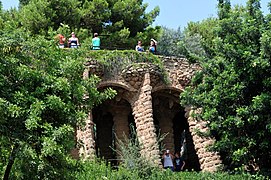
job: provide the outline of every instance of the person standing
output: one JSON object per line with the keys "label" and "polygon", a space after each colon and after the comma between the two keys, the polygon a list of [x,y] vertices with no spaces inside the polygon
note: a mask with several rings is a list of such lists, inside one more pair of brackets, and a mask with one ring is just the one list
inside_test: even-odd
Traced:
{"label": "person standing", "polygon": [[142,46],[142,42],[139,40],[135,48],[136,51],[143,52],[144,50],[144,48]]}
{"label": "person standing", "polygon": [[180,156],[179,153],[175,153],[175,157],[174,161],[175,165],[175,171],[178,172],[182,171],[185,165],[185,161],[184,161],[183,157]]}
{"label": "person standing", "polygon": [[98,33],[94,33],[94,38],[92,40],[92,49],[95,50],[99,50],[100,48],[100,38],[98,37]]}
{"label": "person standing", "polygon": [[164,153],[162,157],[163,159],[163,165],[164,169],[172,169],[170,170],[174,171],[173,161],[174,157],[170,152],[169,150],[165,150],[167,151]]}
{"label": "person standing", "polygon": [[156,53],[157,43],[157,41],[152,38],[150,42],[149,52],[150,52],[154,54]]}
{"label": "person standing", "polygon": [[59,48],[64,48],[65,46],[65,40],[66,40],[64,36],[62,34],[58,34],[57,36],[59,43]]}
{"label": "person standing", "polygon": [[72,37],[70,38],[69,39],[69,47],[72,48],[78,48],[79,44],[80,46],[78,38],[76,37],[74,32],[71,33]]}

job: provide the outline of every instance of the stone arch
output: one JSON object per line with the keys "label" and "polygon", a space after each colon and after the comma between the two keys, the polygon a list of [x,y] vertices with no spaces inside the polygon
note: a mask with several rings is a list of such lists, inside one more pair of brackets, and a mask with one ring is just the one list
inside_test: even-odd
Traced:
{"label": "stone arch", "polygon": [[[189,107],[181,107],[179,103],[179,96],[186,86],[188,86],[192,77],[201,67],[196,64],[190,64],[185,58],[167,57],[161,56],[164,67],[168,75],[169,84],[165,84],[161,77],[161,72],[158,67],[154,66],[150,63],[138,63],[138,66],[129,66],[123,71],[110,75],[106,73],[103,68],[99,67],[99,63],[93,60],[86,64],[86,69],[84,73],[84,78],[88,78],[90,74],[97,74],[102,80],[97,87],[101,90],[108,87],[110,87],[117,90],[118,94],[114,99],[105,102],[100,105],[105,119],[111,119],[114,124],[112,128],[118,136],[129,132],[128,124],[134,122],[139,140],[143,145],[142,154],[144,155],[155,164],[159,164],[159,150],[157,144],[157,133],[155,133],[155,126],[158,130],[162,126],[164,132],[169,132],[169,135],[165,141],[166,145],[173,151],[179,151],[180,147],[180,135],[185,129],[185,137],[187,141],[187,169],[201,170],[205,171],[215,171],[221,163],[218,153],[208,152],[206,147],[215,141],[209,138],[200,137],[196,134],[196,130],[206,131],[207,129],[205,122],[192,117],[193,109]],[[85,127],[77,130],[77,140],[83,144],[79,153],[85,157],[93,157],[95,150],[95,142],[93,139],[93,130],[95,125],[93,122],[97,123],[96,116],[97,112],[94,108],[89,114]],[[163,109],[161,112],[158,108]],[[110,120],[104,120],[109,122],[110,125]]]}
{"label": "stone arch", "polygon": [[[120,161],[119,156],[113,149],[118,150],[119,148],[116,140],[124,140],[124,135],[128,137],[130,133],[130,129],[129,124],[134,123],[134,119],[132,113],[131,106],[129,101],[131,101],[130,97],[130,93],[126,89],[119,85],[120,86],[109,86],[113,89],[117,91],[117,96],[111,100],[107,100],[98,106],[92,109],[93,121],[94,125],[96,129],[94,133],[95,135],[95,142],[96,154],[101,157],[109,161],[113,164],[117,164]],[[98,88],[101,92],[104,88],[108,88],[108,86],[103,86]]]}
{"label": "stone arch", "polygon": [[113,149],[110,149],[115,147],[114,142],[114,134],[113,125],[114,125],[112,113],[108,112],[102,110],[103,106],[100,106],[93,109],[93,113],[94,131],[95,147],[95,151],[97,156],[108,160],[109,159],[115,159],[115,153],[111,150]]}
{"label": "stone arch", "polygon": [[188,120],[185,116],[185,108],[181,106],[179,100],[179,96],[181,91],[179,89],[172,87],[174,88],[158,88],[152,92],[153,102],[153,113],[155,125],[160,129],[161,134],[167,134],[163,142],[165,149],[170,149],[172,153],[181,151],[181,147],[185,145],[186,149],[184,156],[187,163],[185,168],[188,169],[200,170],[199,160],[196,153],[193,140],[190,132]]}
{"label": "stone arch", "polygon": [[115,81],[103,81],[105,82],[101,82],[98,86],[99,89],[104,89],[102,88],[110,87],[121,88],[129,92],[133,92],[137,91],[137,90],[133,88],[133,87],[126,84],[118,81],[119,82]]}

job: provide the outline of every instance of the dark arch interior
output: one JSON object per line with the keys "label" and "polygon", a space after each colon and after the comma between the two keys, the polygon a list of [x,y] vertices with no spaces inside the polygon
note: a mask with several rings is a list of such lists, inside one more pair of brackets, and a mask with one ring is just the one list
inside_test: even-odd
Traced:
{"label": "dark arch interior", "polygon": [[[115,136],[116,130],[114,127],[114,108],[119,108],[131,112],[131,107],[129,103],[129,102],[122,98],[121,97],[121,93],[119,93],[125,91],[124,90],[120,88],[114,88],[118,91],[118,95],[113,99],[112,100],[108,100],[97,106],[92,109],[93,120],[94,124],[94,132],[96,155],[99,157],[111,162],[112,165],[117,165],[118,163],[116,151],[116,138]],[[131,123],[134,127],[135,125],[134,119],[132,113],[129,113],[128,118],[128,122],[130,126]]]}
{"label": "dark arch interior", "polygon": [[[170,90],[164,90],[157,92],[153,93],[153,104],[154,122],[156,129],[157,132],[159,132],[160,126],[159,127],[159,122],[157,117],[161,115],[161,113],[174,114],[176,115],[171,119],[166,120],[168,121],[172,121],[173,134],[174,138],[174,148],[175,152],[180,152],[184,139],[185,139],[186,148],[184,156],[186,163],[185,169],[198,171],[200,168],[199,160],[194,147],[194,143],[192,138],[191,133],[189,130],[189,126],[186,116],[185,118],[185,113],[184,108],[180,106],[179,99],[179,93],[177,92],[173,92]],[[161,144],[160,147],[162,147]]]}
{"label": "dark arch interior", "polygon": [[180,108],[180,110],[175,116],[173,119],[173,126],[174,138],[175,152],[180,152],[183,144],[184,139],[185,140],[186,148],[184,155],[184,157],[186,160],[186,164],[185,169],[199,171],[200,169],[199,159],[196,153],[193,140],[191,134],[191,133],[189,130],[189,125],[187,119],[184,115],[185,113],[184,109]]}
{"label": "dark arch interior", "polygon": [[[183,139],[187,140],[186,141],[186,147],[185,156],[186,164],[185,168],[189,170],[200,170],[199,160],[194,147],[194,143],[192,138],[187,119],[185,116],[185,112],[183,107],[179,103],[179,93],[173,92],[169,90],[164,90],[152,94],[153,106],[153,117],[157,135],[160,133],[160,128],[159,117],[163,114],[169,114],[174,115],[172,119],[167,119],[166,121],[172,121],[172,126],[174,141],[174,148],[175,152],[180,152],[181,148],[183,144]],[[93,117],[93,121],[95,125],[94,131],[95,131],[96,152],[98,156],[110,161],[114,164],[118,162],[114,161],[117,158],[116,153],[112,149],[116,148],[115,141],[115,131],[114,126],[113,115],[111,114],[112,110],[115,106],[122,107],[127,107],[131,108],[130,104],[125,100],[119,97],[112,100],[106,101],[92,110]],[[136,128],[134,118],[130,110],[128,117],[129,130],[131,135],[131,127],[134,127],[134,131]],[[162,150],[162,146],[160,143],[160,150]]]}
{"label": "dark arch interior", "polygon": [[95,109],[93,111],[94,118],[93,118],[95,125],[96,123],[96,128],[94,129],[95,133],[95,140],[96,144],[95,148],[96,150],[96,154],[100,157],[108,160],[109,159],[115,159],[116,157],[114,151],[111,149],[115,147],[114,139],[114,131],[113,127],[114,123],[113,120],[113,116],[108,112],[99,112],[97,111],[102,110],[102,105],[100,108],[98,107]]}

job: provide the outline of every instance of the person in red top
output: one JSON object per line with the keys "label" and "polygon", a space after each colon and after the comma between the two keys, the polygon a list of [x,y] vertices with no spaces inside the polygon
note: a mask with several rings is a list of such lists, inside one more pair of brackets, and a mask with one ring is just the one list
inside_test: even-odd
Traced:
{"label": "person in red top", "polygon": [[59,46],[59,48],[64,48],[65,46],[65,41],[66,39],[62,34],[58,34]]}

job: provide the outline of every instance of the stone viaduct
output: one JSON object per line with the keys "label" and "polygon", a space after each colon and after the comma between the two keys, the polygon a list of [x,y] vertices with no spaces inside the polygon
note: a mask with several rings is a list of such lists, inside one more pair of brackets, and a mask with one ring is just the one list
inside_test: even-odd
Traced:
{"label": "stone viaduct", "polygon": [[113,74],[108,75],[105,69],[101,68],[96,60],[90,60],[86,66],[86,70],[83,77],[87,78],[91,74],[97,74],[102,80],[98,86],[100,90],[110,87],[116,90],[117,94],[115,98],[107,101],[96,107],[90,112],[85,127],[77,130],[76,134],[78,142],[83,143],[79,150],[79,155],[87,158],[91,158],[96,155],[109,160],[118,158],[110,147],[115,146],[115,141],[116,137],[121,140],[123,139],[123,134],[129,135],[130,131],[129,125],[133,124],[136,130],[139,140],[143,145],[142,154],[146,155],[146,158],[150,158],[158,164],[160,163],[162,150],[157,141],[158,132],[167,134],[163,141],[164,148],[169,149],[173,152],[179,152],[184,144],[186,144],[185,158],[186,160],[186,169],[190,170],[215,171],[221,164],[220,156],[214,152],[209,152],[206,147],[214,142],[214,139],[197,136],[196,130],[206,131],[207,129],[204,122],[191,117],[193,112],[191,107],[181,107],[179,97],[183,90],[189,84],[192,77],[200,68],[197,64],[191,64],[184,58],[169,57],[159,56],[168,75],[169,82],[165,83],[161,75],[161,71],[156,65],[146,62],[137,63],[136,65],[127,66]]}

